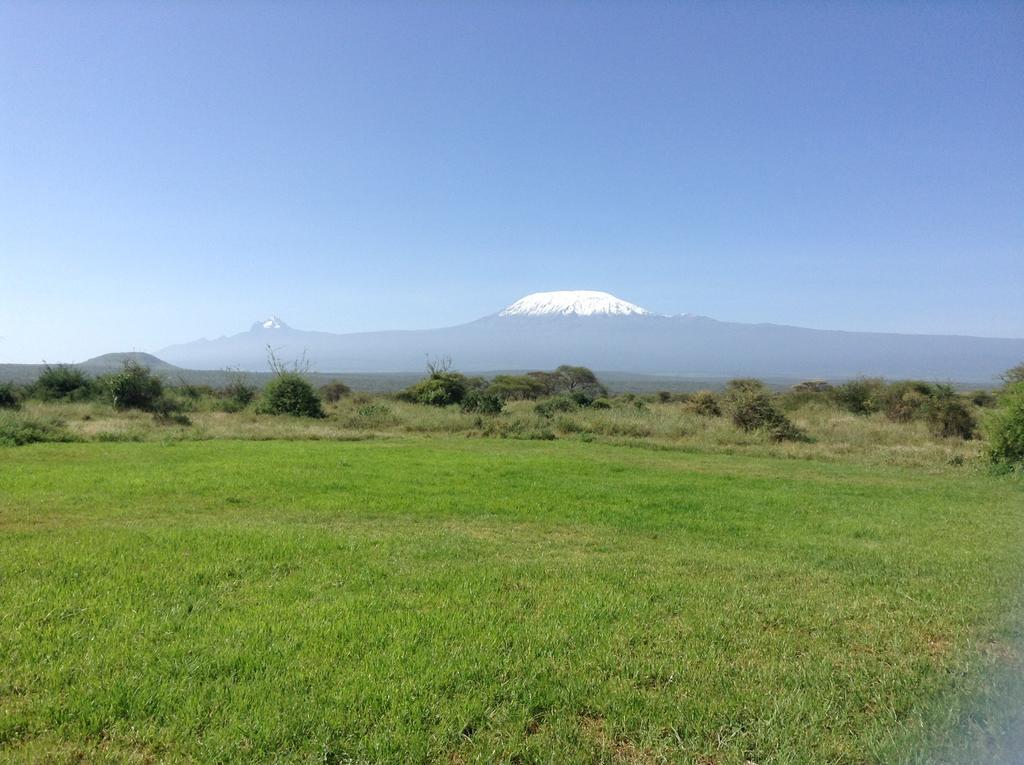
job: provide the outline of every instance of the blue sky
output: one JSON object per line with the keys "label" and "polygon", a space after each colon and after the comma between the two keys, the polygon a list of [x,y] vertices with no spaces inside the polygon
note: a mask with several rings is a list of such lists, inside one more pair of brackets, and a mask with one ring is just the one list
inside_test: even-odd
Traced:
{"label": "blue sky", "polygon": [[76,360],[114,350],[154,350],[174,342],[243,331],[257,318],[276,312],[295,327],[335,331],[444,326],[491,313],[529,292],[558,289],[603,289],[656,311],[840,329],[1024,336],[1024,5],[1018,3],[364,3],[23,3],[7,1],[0,13],[0,361]]}

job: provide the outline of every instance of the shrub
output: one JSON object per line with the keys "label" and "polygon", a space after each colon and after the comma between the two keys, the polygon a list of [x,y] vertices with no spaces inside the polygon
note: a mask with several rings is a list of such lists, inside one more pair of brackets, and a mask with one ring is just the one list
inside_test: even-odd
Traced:
{"label": "shrub", "polygon": [[773,441],[806,440],[806,436],[780,411],[776,408],[763,388],[747,385],[731,386],[727,398],[731,418],[734,424],[745,432],[764,430]]}
{"label": "shrub", "polygon": [[886,386],[878,391],[874,400],[876,406],[882,410],[887,418],[894,422],[909,422],[917,417],[926,409],[937,392],[932,386],[925,382],[911,381],[902,381]]}
{"label": "shrub", "polygon": [[878,411],[880,397],[885,388],[885,382],[879,378],[856,378],[833,388],[832,396],[837,405],[855,414],[865,415]]}
{"label": "shrub", "polygon": [[27,417],[21,414],[12,412],[0,413],[0,446],[18,446],[40,442],[68,442],[78,440],[73,434],[66,430],[63,421],[54,418],[46,419]]}
{"label": "shrub", "polygon": [[971,403],[980,408],[989,408],[995,406],[997,403],[997,397],[989,390],[980,389],[973,392],[970,397]]}
{"label": "shrub", "polygon": [[376,419],[388,417],[392,414],[391,409],[387,406],[383,404],[373,403],[362,405],[357,411],[358,416],[370,419]]}
{"label": "shrub", "polygon": [[280,371],[265,387],[259,407],[260,412],[268,414],[320,418],[325,416],[319,399],[312,385],[299,372]]}
{"label": "shrub", "polygon": [[746,433],[767,426],[777,413],[767,396],[761,393],[745,391],[730,397],[728,401],[730,416],[734,424]]}
{"label": "shrub", "polygon": [[147,368],[132,360],[126,360],[121,372],[107,377],[104,382],[112,404],[117,410],[138,409],[152,412],[163,395],[163,382]]}
{"label": "shrub", "polygon": [[1024,382],[1024,361],[1010,369],[1005,371],[1000,377],[1006,386],[1012,386],[1018,383]]}
{"label": "shrub", "polygon": [[256,387],[251,384],[247,375],[239,370],[228,370],[228,382],[221,391],[227,402],[225,411],[239,411],[247,407],[255,400],[257,393]]}
{"label": "shrub", "polygon": [[18,394],[12,383],[0,384],[0,409],[16,409],[20,407],[20,402]]}
{"label": "shrub", "polygon": [[786,409],[791,410],[810,403],[825,400],[832,391],[832,385],[826,381],[818,380],[807,380],[794,385],[781,397],[780,404]]}
{"label": "shrub", "polygon": [[468,392],[461,402],[461,407],[464,412],[469,412],[481,414],[500,414],[503,408],[503,402],[501,398],[494,394],[476,389]]}
{"label": "shrub", "polygon": [[999,471],[1015,470],[1024,472],[1024,382],[1010,383],[1001,399],[1001,407],[991,415],[987,429],[989,437],[988,458],[993,467]]}
{"label": "shrub", "polygon": [[350,387],[340,380],[333,380],[320,387],[319,391],[320,395],[323,400],[331,403],[335,403],[352,392]]}
{"label": "shrub", "polygon": [[955,437],[967,440],[973,438],[976,427],[976,420],[966,405],[957,397],[935,397],[926,407],[926,420],[932,433],[939,437],[950,438]]}
{"label": "shrub", "polygon": [[179,383],[174,389],[178,394],[186,399],[194,402],[204,397],[212,397],[216,395],[216,391],[210,385],[196,384],[190,383],[179,377]]}
{"label": "shrub", "polygon": [[701,416],[712,417],[719,417],[722,413],[720,404],[717,396],[710,391],[702,390],[695,393],[690,397],[687,403],[688,408],[695,413]]}
{"label": "shrub", "polygon": [[46,401],[57,400],[70,400],[75,401],[86,400],[93,397],[96,391],[96,386],[93,379],[74,367],[63,365],[52,366],[46,365],[43,371],[31,387],[31,393],[33,397]]}
{"label": "shrub", "polygon": [[574,411],[580,407],[579,403],[573,398],[567,395],[560,395],[548,399],[535,405],[534,409],[537,414],[546,417],[550,417],[559,412],[569,412]]}
{"label": "shrub", "polygon": [[186,426],[191,425],[191,421],[181,410],[181,405],[176,401],[166,396],[162,396],[154,402],[150,410],[153,413],[155,421],[160,424],[169,425],[173,424]]}
{"label": "shrub", "polygon": [[973,438],[976,427],[976,421],[969,408],[951,386],[945,385],[931,386],[931,396],[922,411],[932,433],[939,437],[956,437],[968,440]]}
{"label": "shrub", "polygon": [[434,370],[425,378],[398,394],[399,398],[416,403],[435,406],[446,406],[462,402],[470,388],[469,382],[465,376],[459,373],[446,370]]}

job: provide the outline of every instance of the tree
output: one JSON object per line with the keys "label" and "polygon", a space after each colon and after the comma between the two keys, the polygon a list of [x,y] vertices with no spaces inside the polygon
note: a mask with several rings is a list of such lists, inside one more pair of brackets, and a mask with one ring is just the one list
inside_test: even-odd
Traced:
{"label": "tree", "polygon": [[607,395],[607,390],[599,381],[594,372],[586,367],[580,366],[560,365],[554,372],[558,380],[558,392],[577,393],[582,393],[592,398]]}

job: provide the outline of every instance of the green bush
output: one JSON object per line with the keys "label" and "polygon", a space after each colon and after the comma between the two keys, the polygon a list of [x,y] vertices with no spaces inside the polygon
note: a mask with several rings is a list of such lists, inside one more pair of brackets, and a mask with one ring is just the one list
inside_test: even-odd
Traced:
{"label": "green bush", "polygon": [[16,409],[20,407],[20,400],[16,388],[10,383],[0,384],[0,409]]}
{"label": "green bush", "polygon": [[331,403],[335,403],[352,392],[350,387],[340,380],[333,380],[320,387],[319,391],[320,395],[323,400]]}
{"label": "green bush", "polygon": [[950,386],[944,385],[937,385],[932,388],[932,396],[923,410],[930,430],[935,435],[941,437],[955,437],[967,440],[973,438],[977,424],[975,419],[969,408]]}
{"label": "green bush", "polygon": [[434,406],[445,406],[462,403],[470,388],[470,384],[467,378],[462,374],[446,370],[434,370],[426,377],[398,395],[401,399],[416,403]]}
{"label": "green bush", "polygon": [[238,370],[229,370],[228,381],[221,391],[221,394],[225,400],[224,410],[230,412],[236,412],[246,408],[257,398],[257,388],[250,383],[248,375]]}
{"label": "green bush", "polygon": [[982,408],[987,408],[994,407],[998,401],[997,397],[989,390],[980,389],[975,391],[970,395],[971,403],[976,406]]}
{"label": "green bush", "polygon": [[806,436],[780,411],[775,407],[767,393],[762,387],[744,384],[730,387],[727,394],[727,404],[733,424],[745,432],[764,430],[773,441],[806,440]]}
{"label": "green bush", "polygon": [[830,383],[820,380],[808,380],[794,385],[784,394],[780,398],[779,403],[785,410],[793,410],[813,402],[826,401],[830,395],[833,387]]}
{"label": "green bush", "polygon": [[162,396],[155,401],[150,409],[154,416],[156,422],[166,425],[182,425],[186,426],[191,425],[191,420],[182,411],[181,404],[173,399],[166,396]]}
{"label": "green bush", "polygon": [[1018,383],[1024,382],[1024,362],[1023,362],[1005,371],[1000,377],[1006,386],[1012,386]]}
{"label": "green bush", "polygon": [[325,417],[321,403],[312,385],[297,372],[280,371],[265,387],[258,411],[269,414],[319,418]]}
{"label": "green bush", "polygon": [[702,390],[694,393],[689,399],[687,403],[687,407],[696,414],[707,417],[718,417],[722,415],[721,406],[717,397],[712,391]]}
{"label": "green bush", "polygon": [[968,440],[974,437],[977,424],[975,418],[965,404],[957,399],[945,399],[930,404],[927,413],[927,420],[932,433],[940,437],[955,437]]}
{"label": "green bush", "polygon": [[136,409],[153,412],[163,395],[163,382],[147,368],[132,359],[124,362],[122,371],[104,378],[104,383],[109,397],[114,408],[120,410]]}
{"label": "green bush", "polygon": [[65,428],[63,421],[55,418],[46,419],[22,416],[22,413],[9,412],[0,412],[0,446],[18,446],[40,442],[69,442],[79,440]]}
{"label": "green bush", "polygon": [[1024,382],[1010,383],[1000,398],[1000,408],[991,414],[987,426],[989,440],[988,457],[993,467],[999,471],[1014,470],[1024,472]]}
{"label": "green bush", "polygon": [[174,387],[174,391],[180,396],[185,399],[192,402],[196,402],[205,397],[210,398],[214,397],[218,393],[215,389],[209,385],[189,383],[183,379],[179,378],[179,384]]}
{"label": "green bush", "polygon": [[357,411],[358,416],[365,418],[383,418],[391,416],[392,410],[387,405],[376,403],[369,403],[361,406]]}
{"label": "green bush", "polygon": [[501,398],[491,393],[476,389],[468,392],[461,402],[461,407],[464,412],[468,412],[482,414],[500,414],[503,408],[503,402]]}
{"label": "green bush", "polygon": [[79,401],[91,399],[96,394],[96,385],[94,380],[76,368],[65,365],[50,366],[46,365],[43,371],[30,388],[30,393],[32,397],[45,401],[62,400]]}
{"label": "green bush", "polygon": [[879,410],[880,400],[885,389],[885,382],[880,378],[862,378],[855,379],[834,387],[831,392],[832,397],[836,404],[847,411],[860,415],[867,415]]}
{"label": "green bush", "polygon": [[564,394],[550,398],[535,405],[534,409],[537,414],[546,417],[552,417],[555,413],[564,412],[570,412],[578,409],[580,405],[573,397]]}
{"label": "green bush", "polygon": [[919,417],[929,406],[938,391],[930,384],[918,381],[900,381],[881,388],[874,394],[873,405],[878,407],[890,421],[904,423],[909,422]]}

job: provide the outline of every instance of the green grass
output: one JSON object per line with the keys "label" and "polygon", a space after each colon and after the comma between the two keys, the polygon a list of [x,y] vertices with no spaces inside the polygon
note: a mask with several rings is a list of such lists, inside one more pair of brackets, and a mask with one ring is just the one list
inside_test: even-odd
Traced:
{"label": "green grass", "polygon": [[359,442],[198,442],[41,444],[0,451],[0,761],[203,762],[562,763],[667,762],[711,764],[926,762],[938,752],[992,747],[997,708],[1021,669],[1024,501],[1020,483],[977,475],[743,455],[699,454],[570,441],[534,442],[435,437]]}

